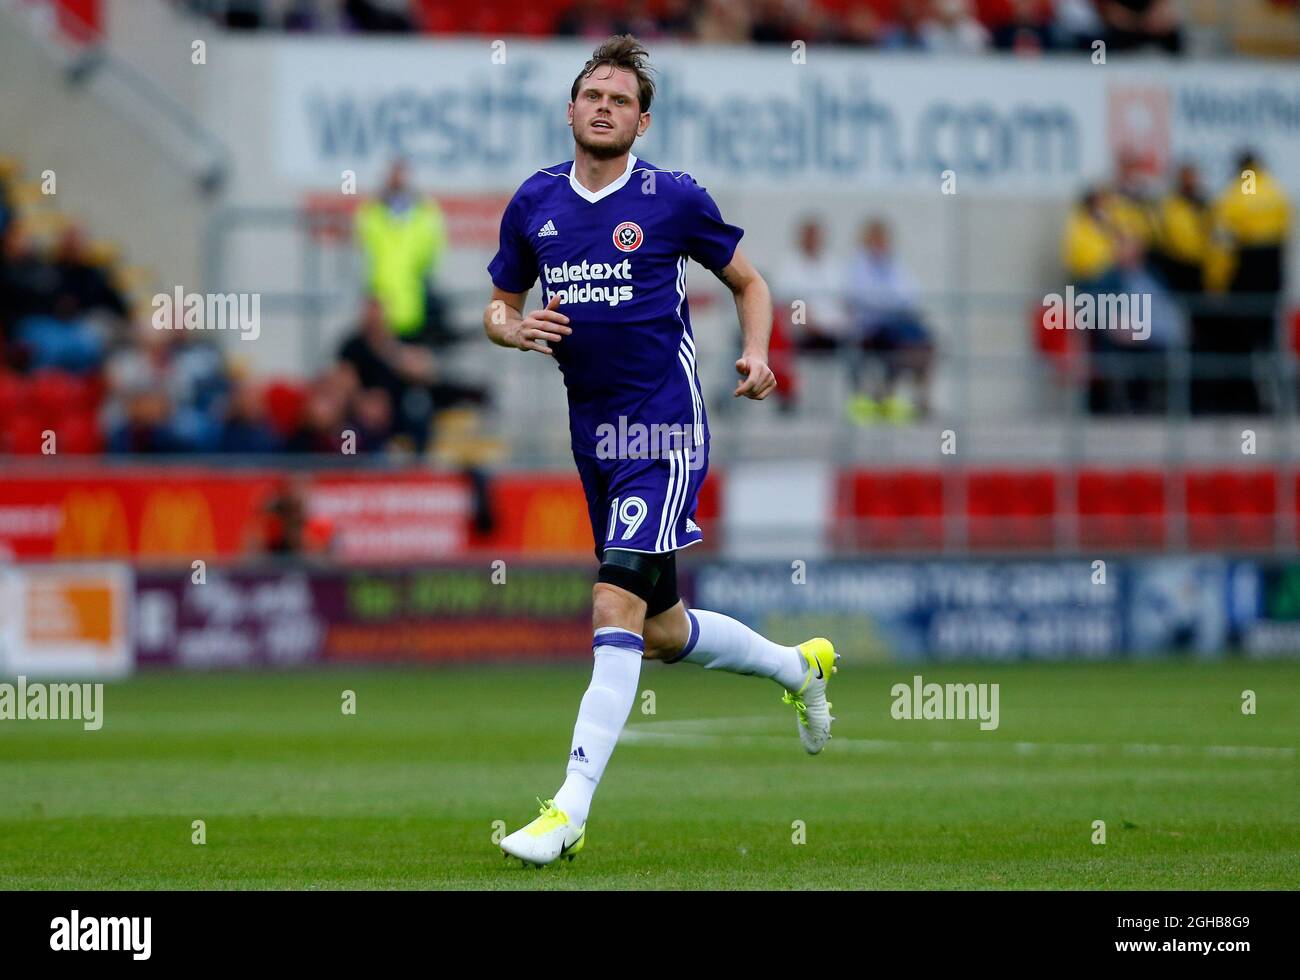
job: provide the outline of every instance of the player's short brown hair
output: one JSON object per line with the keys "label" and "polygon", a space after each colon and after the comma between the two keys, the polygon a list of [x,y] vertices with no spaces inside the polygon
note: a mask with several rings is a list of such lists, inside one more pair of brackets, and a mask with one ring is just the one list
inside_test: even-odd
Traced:
{"label": "player's short brown hair", "polygon": [[570,101],[575,101],[582,81],[598,67],[606,65],[632,72],[638,80],[638,97],[640,113],[648,112],[655,92],[654,82],[652,77],[653,71],[648,62],[648,52],[638,39],[628,33],[611,37],[599,45],[573,82]]}

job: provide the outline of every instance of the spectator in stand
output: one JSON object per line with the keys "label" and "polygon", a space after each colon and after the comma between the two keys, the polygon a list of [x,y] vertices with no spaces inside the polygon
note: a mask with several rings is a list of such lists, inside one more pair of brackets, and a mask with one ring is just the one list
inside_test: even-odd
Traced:
{"label": "spectator in stand", "polygon": [[1174,185],[1155,208],[1156,250],[1151,259],[1161,279],[1181,304],[1188,320],[1188,345],[1191,356],[1190,411],[1199,414],[1211,409],[1220,383],[1210,375],[1220,320],[1215,302],[1205,295],[1207,287],[1206,270],[1214,261],[1217,250],[1212,249],[1210,208],[1195,164],[1185,163],[1178,168]]}
{"label": "spectator in stand", "polygon": [[358,210],[355,229],[364,257],[369,291],[381,304],[388,327],[403,340],[423,341],[426,331],[437,327],[430,320],[430,310],[436,305],[429,283],[447,249],[447,238],[443,214],[435,201],[423,199],[410,187],[406,163],[400,160],[393,164],[380,197],[365,204]]}
{"label": "spectator in stand", "polygon": [[882,21],[873,9],[865,5],[859,6],[855,5],[846,10],[839,25],[836,39],[838,43],[856,46],[869,46],[877,44],[883,27]]}
{"label": "spectator in stand", "polygon": [[225,416],[217,440],[216,450],[221,453],[242,455],[274,452],[279,449],[279,440],[267,419],[261,386],[245,375],[232,379],[233,387],[229,398]]}
{"label": "spectator in stand", "polygon": [[[116,351],[107,361],[108,398],[102,410],[102,426],[108,437],[110,452],[212,452],[217,445],[229,384],[223,356],[212,342],[197,338],[194,331],[160,328],[144,321],[135,327],[135,343]],[[165,306],[155,314],[158,324],[171,324],[171,309]]]}
{"label": "spectator in stand", "polygon": [[82,234],[74,228],[63,234],[51,262],[38,255],[15,223],[4,243],[5,260],[0,270],[0,324],[17,348],[9,353],[10,361],[30,369],[53,368],[82,373],[97,371],[126,311],[125,302],[102,271],[87,261]]}
{"label": "spectator in stand", "polygon": [[773,281],[773,291],[784,315],[788,310],[795,344],[802,351],[835,351],[848,344],[851,324],[843,299],[845,272],[842,262],[835,261],[824,248],[825,235],[821,221],[809,216],[798,225],[797,250],[785,259]]}
{"label": "spectator in stand", "polygon": [[102,363],[107,345],[102,327],[81,313],[76,296],[61,291],[55,298],[51,312],[30,314],[18,322],[14,338],[25,353],[27,367],[31,370],[56,369],[82,374],[96,371]]}
{"label": "spectator in stand", "polygon": [[426,348],[398,340],[386,329],[379,304],[372,299],[366,302],[359,328],[344,341],[339,350],[339,367],[349,393],[379,391],[384,393],[390,407],[393,433],[418,453],[425,451],[430,435],[430,424],[436,410],[463,402],[481,404],[487,399],[484,390],[441,378],[435,356]]}
{"label": "spectator in stand", "polygon": [[295,453],[342,455],[349,444],[356,454],[379,451],[388,435],[382,414],[388,403],[380,392],[381,407],[376,407],[376,398],[372,395],[365,398],[364,425],[355,413],[351,413],[348,384],[340,372],[328,372],[315,381],[307,398],[301,423],[287,441],[285,450]]}
{"label": "spectator in stand", "polygon": [[652,41],[662,39],[667,36],[659,21],[655,16],[649,0],[628,0],[622,14],[617,18],[612,34],[630,34],[644,41]]}
{"label": "spectator in stand", "polygon": [[920,33],[923,48],[930,53],[955,54],[974,54],[986,51],[990,43],[989,33],[973,14],[970,0],[933,0],[928,16],[921,22]]}
{"label": "spectator in stand", "polygon": [[356,30],[364,32],[389,33],[407,33],[415,30],[415,25],[410,14],[410,0],[345,0],[344,11]]}
{"label": "spectator in stand", "polygon": [[1054,45],[1052,12],[1050,0],[1011,0],[1011,16],[992,31],[992,46],[998,50],[1011,52],[1018,55],[1035,56],[1051,49]]}
{"label": "spectator in stand", "polygon": [[[1291,232],[1290,204],[1280,182],[1267,170],[1257,153],[1246,149],[1238,158],[1235,172],[1214,203],[1212,212],[1213,232],[1219,246],[1230,251],[1232,271],[1227,278],[1228,315],[1220,321],[1214,346],[1219,352],[1262,357],[1274,351],[1276,324],[1284,289],[1285,249]],[[1260,411],[1262,402],[1260,385],[1250,378],[1231,379],[1219,396],[1219,411],[1252,413]]]}
{"label": "spectator in stand", "polygon": [[726,0],[705,0],[697,6],[693,27],[695,41],[708,44],[734,44],[748,41],[751,33],[751,20],[748,6]]}
{"label": "spectator in stand", "polygon": [[1152,244],[1156,233],[1158,195],[1155,188],[1155,176],[1139,154],[1129,149],[1121,149],[1118,154],[1114,186],[1105,194],[1103,202],[1109,223],[1115,234],[1136,238],[1146,250]]}
{"label": "spectator in stand", "polygon": [[1101,323],[1088,334],[1092,351],[1108,358],[1095,373],[1089,392],[1090,410],[1096,414],[1123,414],[1163,412],[1166,406],[1168,371],[1167,351],[1183,347],[1187,341],[1187,317],[1179,302],[1152,269],[1140,239],[1120,233],[1115,241],[1115,265],[1107,283],[1107,292],[1149,303],[1149,319],[1142,331],[1134,320],[1137,314],[1129,305],[1127,321],[1119,324]]}
{"label": "spectator in stand", "polygon": [[221,16],[221,20],[227,28],[241,30],[258,30],[267,25],[265,16],[263,0],[226,0]]}
{"label": "spectator in stand", "polygon": [[[929,413],[929,381],[934,349],[930,333],[922,321],[917,304],[918,290],[914,279],[894,254],[888,225],[881,219],[870,219],[863,227],[860,248],[850,260],[846,291],[850,314],[855,320],[862,349],[881,364],[884,373],[877,383],[867,383],[863,372],[854,382],[858,392],[849,404],[849,416],[863,425],[882,419],[893,422],[905,422]],[[911,400],[898,392],[898,381],[910,375],[915,391]]]}
{"label": "spectator in stand", "polygon": [[1154,47],[1176,55],[1182,50],[1180,15],[1177,5],[1173,0],[1099,0],[1099,11],[1105,30],[1105,39],[1109,48],[1118,51],[1128,51],[1143,48]]}
{"label": "spectator in stand", "polygon": [[282,23],[285,30],[291,32],[340,33],[347,22],[343,9],[343,0],[288,0]]}
{"label": "spectator in stand", "polygon": [[338,353],[340,370],[350,396],[363,392],[380,392],[387,401],[395,433],[405,438],[417,452],[422,452],[426,445],[433,413],[433,402],[428,389],[434,378],[434,357],[428,349],[402,342],[387,329],[379,303],[372,298],[366,302],[361,323],[356,331],[344,340]]}
{"label": "spectator in stand", "polygon": [[755,43],[764,44],[789,44],[794,37],[793,30],[793,23],[787,0],[759,0],[754,5],[753,17],[751,23],[750,40]]}
{"label": "spectator in stand", "polygon": [[92,263],[88,256],[83,232],[74,226],[66,230],[61,238],[55,254],[55,265],[59,280],[57,288],[60,294],[71,296],[76,304],[77,312],[83,314],[103,313],[120,320],[126,317],[128,312],[125,300],[109,280],[103,269]]}
{"label": "spectator in stand", "polygon": [[[12,221],[0,247],[0,328],[7,343],[13,339],[18,323],[30,316],[50,314],[58,286],[58,273],[54,266],[40,256],[20,222]],[[23,368],[20,351],[7,350],[6,357],[14,367]]]}
{"label": "spectator in stand", "polygon": [[682,38],[690,37],[692,30],[692,0],[663,0],[657,19],[659,30],[662,36]]}
{"label": "spectator in stand", "polygon": [[566,10],[556,23],[554,34],[563,37],[578,37],[592,39],[603,39],[617,33],[618,21],[600,0],[578,0],[575,4]]}
{"label": "spectator in stand", "polygon": [[1062,237],[1061,250],[1062,261],[1069,281],[1078,292],[1093,291],[1102,287],[1107,277],[1114,269],[1115,253],[1113,232],[1105,207],[1105,195],[1099,188],[1093,187],[1086,190],[1068,216]]}
{"label": "spectator in stand", "polygon": [[927,0],[899,0],[895,10],[893,19],[880,27],[878,34],[878,41],[883,48],[893,50],[919,50],[924,48],[922,29],[925,20]]}
{"label": "spectator in stand", "polygon": [[1056,46],[1065,49],[1092,53],[1094,44],[1102,39],[1105,30],[1094,0],[1054,0],[1054,13],[1053,30]]}
{"label": "spectator in stand", "polygon": [[1184,163],[1177,170],[1174,187],[1158,202],[1155,210],[1156,252],[1154,259],[1161,275],[1172,291],[1186,297],[1198,296],[1204,289],[1204,270],[1209,250],[1211,220],[1208,202],[1201,187],[1199,172],[1193,163]]}

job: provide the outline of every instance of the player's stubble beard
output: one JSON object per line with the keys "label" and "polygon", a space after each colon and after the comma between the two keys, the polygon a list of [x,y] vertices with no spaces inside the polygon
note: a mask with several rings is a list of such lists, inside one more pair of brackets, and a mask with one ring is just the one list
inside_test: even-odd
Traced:
{"label": "player's stubble beard", "polygon": [[617,158],[629,152],[636,138],[635,129],[631,132],[625,140],[620,140],[616,143],[604,143],[598,144],[590,142],[575,128],[574,135],[576,144],[591,157],[602,160]]}

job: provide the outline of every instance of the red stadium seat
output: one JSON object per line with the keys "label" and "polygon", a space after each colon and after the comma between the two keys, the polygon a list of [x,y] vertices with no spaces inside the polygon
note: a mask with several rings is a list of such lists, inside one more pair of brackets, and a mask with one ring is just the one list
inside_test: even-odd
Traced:
{"label": "red stadium seat", "polygon": [[968,543],[974,548],[1005,550],[1049,547],[1053,542],[1054,528],[1056,476],[1051,471],[985,471],[968,474],[967,490]]}
{"label": "red stadium seat", "polygon": [[263,397],[267,414],[271,424],[280,436],[287,437],[297,429],[302,417],[303,410],[306,400],[306,390],[290,381],[278,380],[267,385]]}
{"label": "red stadium seat", "polygon": [[1188,544],[1194,548],[1220,548],[1230,550],[1266,548],[1272,544],[1274,520],[1277,508],[1276,475],[1270,471],[1202,470],[1185,473]]}
{"label": "red stadium seat", "polygon": [[1165,539],[1165,474],[1155,470],[1085,470],[1079,472],[1076,484],[1079,543],[1083,548],[1131,549],[1163,546]]}
{"label": "red stadium seat", "polygon": [[913,549],[934,550],[943,544],[943,478],[939,472],[902,470],[898,471],[858,471],[847,474],[841,488],[839,517],[848,533],[839,535],[842,543],[850,547],[872,550]]}
{"label": "red stadium seat", "polygon": [[44,433],[49,426],[36,415],[29,412],[21,412],[6,418],[4,435],[8,451],[17,455],[41,455]]}
{"label": "red stadium seat", "polygon": [[0,370],[0,419],[9,419],[26,403],[27,396],[27,381],[22,377],[7,371]]}
{"label": "red stadium seat", "polygon": [[1044,357],[1050,361],[1058,372],[1069,380],[1082,381],[1086,362],[1084,346],[1079,339],[1077,332],[1071,329],[1049,328],[1047,322],[1048,310],[1040,303],[1033,303],[1029,309],[1029,320],[1031,336],[1035,347]]}
{"label": "red stadium seat", "polygon": [[91,410],[98,404],[101,384],[97,379],[87,378],[60,371],[49,370],[39,372],[32,377],[29,384],[29,406],[39,415],[51,422],[56,422],[70,413]]}
{"label": "red stadium seat", "polygon": [[57,436],[57,448],[59,453],[82,454],[92,454],[102,452],[103,442],[95,416],[87,411],[68,415],[55,429]]}

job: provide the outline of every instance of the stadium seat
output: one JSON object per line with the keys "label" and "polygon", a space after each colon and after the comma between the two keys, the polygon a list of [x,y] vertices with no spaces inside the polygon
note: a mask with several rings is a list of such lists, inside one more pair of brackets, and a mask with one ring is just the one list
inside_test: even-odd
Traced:
{"label": "stadium seat", "polygon": [[69,415],[55,427],[57,438],[57,448],[59,453],[90,454],[101,452],[103,448],[103,440],[94,414],[90,412],[78,412]]}
{"label": "stadium seat", "polygon": [[28,406],[40,417],[51,423],[57,422],[73,411],[90,407],[87,403],[89,388],[69,373],[53,370],[37,372],[30,380]]}
{"label": "stadium seat", "polygon": [[8,451],[16,455],[41,455],[44,432],[49,426],[42,422],[38,416],[29,412],[21,412],[8,417],[5,421],[4,438]]}
{"label": "stadium seat", "polygon": [[1034,346],[1053,366],[1067,380],[1081,380],[1085,362],[1083,354],[1085,350],[1074,330],[1049,328],[1047,321],[1048,311],[1041,303],[1036,302],[1029,306],[1029,322],[1031,335]]}
{"label": "stadium seat", "polygon": [[9,419],[24,405],[27,397],[27,381],[22,376],[6,371],[0,370],[0,419]]}
{"label": "stadium seat", "polygon": [[289,381],[281,379],[268,384],[263,395],[266,412],[272,426],[281,437],[288,437],[296,430],[301,420],[304,406],[306,402],[306,392],[302,387]]}
{"label": "stadium seat", "polygon": [[843,544],[853,548],[879,550],[935,550],[943,545],[943,476],[938,472],[901,470],[897,471],[858,471],[847,473],[841,486],[839,519],[847,532],[837,536]]}
{"label": "stadium seat", "polygon": [[1185,473],[1185,482],[1188,544],[1194,548],[1220,548],[1230,550],[1266,548],[1272,544],[1274,518],[1277,508],[1276,476],[1269,471],[1199,470]]}
{"label": "stadium seat", "polygon": [[1165,475],[1157,470],[1090,470],[1079,471],[1076,486],[1079,543],[1081,547],[1131,550],[1146,547],[1161,547],[1165,540]]}
{"label": "stadium seat", "polygon": [[1006,550],[1050,547],[1054,538],[1056,475],[1049,471],[1022,471],[999,470],[975,472],[968,474],[967,492],[968,542],[972,548]]}

